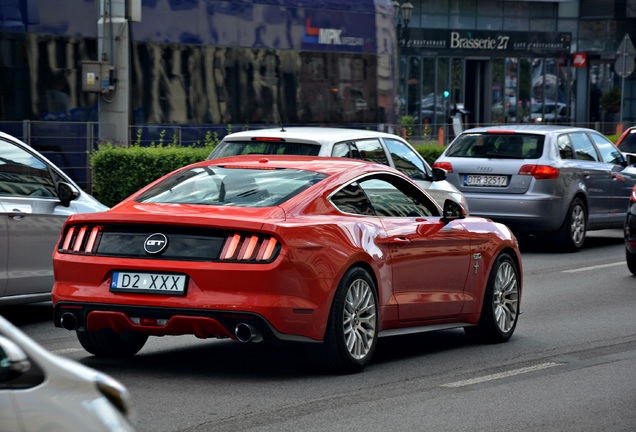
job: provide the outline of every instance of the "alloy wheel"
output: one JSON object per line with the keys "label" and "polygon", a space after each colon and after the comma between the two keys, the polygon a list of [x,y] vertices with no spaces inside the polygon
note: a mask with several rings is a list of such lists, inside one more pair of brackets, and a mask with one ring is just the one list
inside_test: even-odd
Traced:
{"label": "alloy wheel", "polygon": [[372,347],[376,334],[376,304],[371,286],[364,279],[356,279],[349,287],[345,300],[343,315],[343,329],[346,347],[351,356],[357,360],[364,359],[368,354]]}

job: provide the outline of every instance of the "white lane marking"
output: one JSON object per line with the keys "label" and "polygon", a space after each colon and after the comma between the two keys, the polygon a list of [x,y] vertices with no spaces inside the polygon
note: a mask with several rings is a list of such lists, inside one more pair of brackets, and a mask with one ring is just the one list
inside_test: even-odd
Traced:
{"label": "white lane marking", "polygon": [[441,385],[441,387],[446,387],[453,388],[466,386],[490,381],[523,374],[545,369],[562,365],[562,363],[550,362],[546,362],[538,365],[522,368],[500,373],[485,376]]}
{"label": "white lane marking", "polygon": [[74,348],[69,348],[65,349],[61,349],[53,351],[51,352],[58,355],[62,355],[71,353],[83,351],[82,349]]}
{"label": "white lane marking", "polygon": [[616,262],[618,263],[605,264],[579,268],[577,269],[564,270],[563,273],[573,273],[585,271],[589,271],[604,268],[612,267],[622,265],[626,265],[625,262]]}

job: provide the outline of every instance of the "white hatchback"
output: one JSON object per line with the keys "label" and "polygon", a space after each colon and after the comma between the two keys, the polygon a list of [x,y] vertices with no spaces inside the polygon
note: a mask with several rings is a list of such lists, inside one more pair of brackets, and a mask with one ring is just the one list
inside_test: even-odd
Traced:
{"label": "white hatchback", "polygon": [[418,184],[442,207],[445,200],[449,198],[461,204],[468,214],[468,205],[464,196],[458,189],[446,180],[446,172],[442,169],[432,168],[410,144],[397,135],[369,130],[319,127],[282,127],[239,132],[226,136],[206,159],[215,159],[223,157],[246,154],[274,154],[334,157],[345,157],[365,160],[390,166],[402,172]]}
{"label": "white hatchback", "polygon": [[132,421],[132,408],[129,393],[121,383],[104,374],[73,361],[50,353],[34,341],[3,317],[0,315],[0,430],[20,432],[51,431],[83,432],[87,431],[104,432],[134,432]]}

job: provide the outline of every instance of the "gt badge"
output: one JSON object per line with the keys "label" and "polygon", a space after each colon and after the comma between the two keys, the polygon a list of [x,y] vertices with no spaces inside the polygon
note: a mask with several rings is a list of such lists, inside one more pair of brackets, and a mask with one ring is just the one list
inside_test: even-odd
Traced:
{"label": "gt badge", "polygon": [[165,250],[168,244],[168,238],[163,234],[159,233],[155,233],[146,238],[144,242],[144,247],[145,251],[149,254],[159,254]]}

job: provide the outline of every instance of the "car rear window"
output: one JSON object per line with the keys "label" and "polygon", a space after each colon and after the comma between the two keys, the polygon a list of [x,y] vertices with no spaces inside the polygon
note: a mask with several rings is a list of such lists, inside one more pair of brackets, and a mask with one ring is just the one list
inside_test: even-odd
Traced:
{"label": "car rear window", "polygon": [[215,149],[208,159],[239,155],[252,154],[277,155],[296,155],[317,156],[320,151],[320,145],[303,143],[297,143],[280,140],[262,140],[254,139],[256,140],[238,141],[224,141]]}
{"label": "car rear window", "polygon": [[624,152],[632,153],[636,153],[636,129],[625,136],[624,140],[620,143],[620,150]]}
{"label": "car rear window", "polygon": [[455,141],[447,151],[446,156],[453,157],[482,158],[519,159],[538,159],[543,153],[544,135],[508,133],[469,133],[461,136]]}
{"label": "car rear window", "polygon": [[288,200],[327,177],[327,175],[310,171],[291,169],[267,169],[233,168],[218,166],[194,167],[193,168],[173,174],[138,197],[135,201],[141,203],[199,204],[204,205],[254,207],[265,207],[279,205]]}

